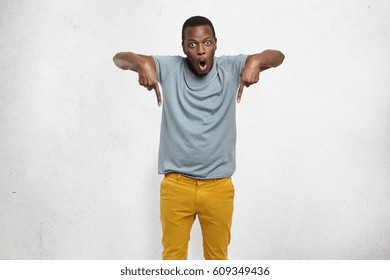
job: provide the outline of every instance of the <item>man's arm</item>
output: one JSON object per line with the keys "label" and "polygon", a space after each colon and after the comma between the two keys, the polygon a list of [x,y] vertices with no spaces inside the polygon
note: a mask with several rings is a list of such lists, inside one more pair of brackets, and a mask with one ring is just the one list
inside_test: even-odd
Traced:
{"label": "man's arm", "polygon": [[259,80],[260,72],[271,68],[279,66],[283,61],[285,57],[283,53],[279,51],[275,50],[266,50],[257,54],[249,55],[246,60],[245,65],[240,74],[241,78],[240,86],[239,87],[237,97],[237,102],[240,102],[244,86],[248,87],[253,84],[257,83]]}
{"label": "man's arm", "polygon": [[156,70],[156,66],[153,58],[150,56],[141,55],[130,52],[121,52],[116,54],[113,58],[115,65],[119,68],[123,70],[131,70],[137,72],[139,77],[139,84],[150,90],[154,89],[157,97],[158,106],[161,106],[161,97]]}

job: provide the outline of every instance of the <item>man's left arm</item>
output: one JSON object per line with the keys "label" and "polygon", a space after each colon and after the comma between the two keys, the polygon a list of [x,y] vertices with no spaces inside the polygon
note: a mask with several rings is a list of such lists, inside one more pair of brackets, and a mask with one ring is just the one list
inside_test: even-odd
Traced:
{"label": "man's left arm", "polygon": [[240,76],[241,80],[240,79],[240,84],[237,95],[237,102],[240,102],[244,86],[248,87],[258,82],[260,77],[260,72],[271,68],[279,66],[283,61],[285,57],[283,53],[277,50],[266,50],[261,53],[250,55],[246,58],[245,65],[241,72]]}

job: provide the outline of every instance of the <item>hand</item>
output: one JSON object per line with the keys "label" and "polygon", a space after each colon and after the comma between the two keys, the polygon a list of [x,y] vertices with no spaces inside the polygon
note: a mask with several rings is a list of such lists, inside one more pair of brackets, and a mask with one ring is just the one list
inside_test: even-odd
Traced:
{"label": "hand", "polygon": [[244,87],[248,87],[258,82],[259,80],[260,72],[260,68],[255,66],[254,67],[249,65],[250,64],[246,64],[242,70],[240,76],[240,83],[237,95],[237,102],[240,103]]}
{"label": "hand", "polygon": [[153,90],[154,89],[156,95],[158,106],[161,106],[162,102],[161,95],[156,72],[153,66],[152,66],[147,62],[149,61],[145,61],[145,63],[140,67],[138,71],[139,79],[139,84],[144,87],[149,91]]}

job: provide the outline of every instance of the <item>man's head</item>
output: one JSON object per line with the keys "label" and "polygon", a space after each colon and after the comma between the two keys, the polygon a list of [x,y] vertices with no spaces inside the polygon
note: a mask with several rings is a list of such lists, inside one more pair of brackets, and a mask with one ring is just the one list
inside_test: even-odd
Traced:
{"label": "man's head", "polygon": [[215,34],[214,28],[210,20],[204,17],[198,16],[188,18],[183,25],[182,32],[182,42],[183,52],[186,54],[189,65],[192,71],[199,76],[207,75],[213,66],[214,56],[217,47],[217,40]]}
{"label": "man's head", "polygon": [[199,16],[193,16],[185,21],[182,28],[182,42],[184,42],[185,36],[185,31],[187,27],[193,27],[205,25],[210,26],[211,29],[214,37],[216,39],[215,31],[213,25],[211,21],[205,17]]}

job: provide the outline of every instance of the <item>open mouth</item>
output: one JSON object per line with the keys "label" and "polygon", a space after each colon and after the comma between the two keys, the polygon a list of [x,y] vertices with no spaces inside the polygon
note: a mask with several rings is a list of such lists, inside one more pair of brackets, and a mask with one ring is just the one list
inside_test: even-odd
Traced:
{"label": "open mouth", "polygon": [[207,65],[207,64],[205,60],[201,60],[199,61],[199,65],[201,69],[201,70],[205,70]]}

